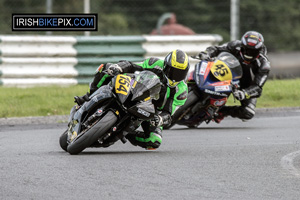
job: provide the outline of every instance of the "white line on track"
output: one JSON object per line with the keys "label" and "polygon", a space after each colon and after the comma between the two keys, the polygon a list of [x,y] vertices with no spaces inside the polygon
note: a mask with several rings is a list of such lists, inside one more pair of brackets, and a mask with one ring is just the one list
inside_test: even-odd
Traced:
{"label": "white line on track", "polygon": [[300,171],[295,167],[293,163],[294,159],[298,156],[300,156],[300,149],[299,151],[293,152],[282,157],[281,162],[281,166],[286,170],[297,177],[299,177],[300,179]]}

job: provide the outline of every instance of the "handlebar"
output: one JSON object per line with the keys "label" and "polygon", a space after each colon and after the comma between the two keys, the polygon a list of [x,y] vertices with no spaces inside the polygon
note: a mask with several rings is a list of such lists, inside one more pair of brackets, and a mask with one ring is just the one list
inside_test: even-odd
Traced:
{"label": "handlebar", "polygon": [[199,56],[200,54],[196,55],[191,56],[191,58],[199,60],[204,60],[211,61],[215,61],[216,58],[214,56],[213,58],[209,57],[205,59],[203,59]]}
{"label": "handlebar", "polygon": [[191,57],[191,58],[199,60],[201,60],[199,56],[200,55],[194,55],[192,56]]}

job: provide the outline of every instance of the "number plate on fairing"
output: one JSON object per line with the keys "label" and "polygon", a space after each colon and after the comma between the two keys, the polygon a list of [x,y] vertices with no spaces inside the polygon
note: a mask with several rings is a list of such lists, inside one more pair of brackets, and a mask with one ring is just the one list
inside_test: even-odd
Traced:
{"label": "number plate on fairing", "polygon": [[129,89],[130,91],[130,87],[131,77],[124,75],[118,75],[116,79],[115,86],[115,92],[118,94],[128,95]]}
{"label": "number plate on fairing", "polygon": [[212,74],[216,77],[214,78],[216,78],[221,81],[232,80],[232,74],[230,69],[226,63],[222,61],[218,60],[214,63],[214,64],[212,68],[211,69]]}

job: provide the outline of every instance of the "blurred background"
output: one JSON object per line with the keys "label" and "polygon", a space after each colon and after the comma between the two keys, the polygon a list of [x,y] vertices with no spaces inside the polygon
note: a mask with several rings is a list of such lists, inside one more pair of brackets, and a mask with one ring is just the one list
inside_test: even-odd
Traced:
{"label": "blurred background", "polygon": [[[275,79],[267,82],[264,95],[258,106],[263,107],[292,107],[299,106],[300,48],[300,0],[191,0],[187,1],[179,0],[0,0],[0,106],[0,117],[23,116],[62,115],[68,113],[73,101],[72,96],[85,94],[88,87],[87,84],[91,82],[96,68],[102,63],[129,60],[133,62],[142,61],[145,57],[153,56],[162,58],[171,50],[178,48],[184,50],[189,56],[197,54],[208,46],[222,44],[234,39],[239,39],[246,31],[255,30],[263,34],[268,51],[268,56],[271,63],[271,71],[268,79]],[[66,31],[38,32],[28,31],[24,32],[12,31],[12,14],[22,14],[25,13],[33,13],[37,14],[54,13],[74,14],[89,13],[98,14],[98,31],[93,32],[73,31]],[[76,85],[76,87],[64,88],[47,88],[47,94],[44,88],[27,88],[33,86],[43,86],[48,84],[61,86]],[[5,87],[25,87],[27,90],[11,89]],[[195,63],[200,61],[190,58],[191,65]],[[164,36],[155,36],[162,33]]]}
{"label": "blurred background", "polygon": [[[134,35],[149,34],[156,28],[159,18],[166,13],[173,13],[176,15],[177,23],[185,26],[189,28],[197,34],[220,34],[223,38],[223,42],[227,42],[232,38],[230,35],[230,20],[231,0],[192,0],[188,1],[174,0],[89,0],[89,8],[85,8],[85,0],[0,0],[0,34],[27,34],[76,35],[83,35],[83,32],[63,32],[59,31],[51,32],[11,32],[11,23],[12,13],[78,13],[89,12],[98,14],[98,31],[89,33],[91,35]],[[237,16],[239,20],[238,29],[235,37],[240,38],[244,32],[251,30],[255,30],[263,34],[269,52],[288,52],[300,50],[300,0],[250,0],[239,0],[238,3],[239,12]],[[169,23],[166,19],[165,23]]]}

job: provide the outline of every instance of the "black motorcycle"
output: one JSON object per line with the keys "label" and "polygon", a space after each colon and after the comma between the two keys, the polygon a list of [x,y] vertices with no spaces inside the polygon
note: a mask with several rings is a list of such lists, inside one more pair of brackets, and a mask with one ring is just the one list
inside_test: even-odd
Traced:
{"label": "black motorcycle", "polygon": [[120,140],[124,143],[127,141],[125,137],[127,133],[135,131],[140,126],[143,121],[152,119],[156,111],[152,101],[153,99],[158,100],[161,87],[161,83],[159,77],[151,71],[142,71],[131,74],[120,74],[112,78],[109,84],[101,87],[89,97],[90,100],[86,102],[81,106],[74,106],[71,110],[68,122],[68,128],[61,136],[59,140],[61,148],[71,154],[77,154],[81,152],[86,148],[91,147],[107,147]]}

